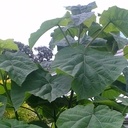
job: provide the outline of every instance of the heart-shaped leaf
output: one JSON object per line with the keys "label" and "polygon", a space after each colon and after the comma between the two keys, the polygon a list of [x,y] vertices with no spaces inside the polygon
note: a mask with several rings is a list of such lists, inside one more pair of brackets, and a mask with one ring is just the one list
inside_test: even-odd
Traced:
{"label": "heart-shaped leaf", "polygon": [[47,78],[45,79],[47,79],[47,83],[42,86],[41,86],[34,90],[31,90],[30,93],[34,95],[43,98],[41,99],[46,99],[51,102],[55,100],[57,98],[63,95],[68,93],[71,87],[71,85],[72,79],[70,77],[62,75],[58,75],[56,76],[51,76]]}
{"label": "heart-shaped leaf", "polygon": [[72,87],[73,89],[76,93],[78,97],[78,99],[82,99],[92,97],[97,95],[102,92],[105,88],[106,86],[110,84],[116,80],[123,70],[127,65],[127,62],[124,57],[113,56],[113,55],[108,52],[104,52],[96,50],[89,48],[85,49],[82,44],[81,46],[80,46],[73,48],[71,47],[65,48],[59,51],[55,57],[55,61],[54,61],[52,66],[53,68],[57,68],[57,72],[63,72],[68,74],[74,77],[74,79],[72,83]]}
{"label": "heart-shaped leaf", "polygon": [[19,107],[23,102],[25,98],[25,93],[29,93],[39,97],[43,99],[45,99],[51,102],[52,101],[53,101],[57,98],[63,95],[68,93],[71,87],[72,78],[68,76],[59,75],[53,76],[52,76],[48,73],[40,69],[35,71],[30,74],[29,75],[26,79],[24,83],[23,83],[21,87],[20,86],[16,86],[16,83],[12,82],[13,86],[12,84],[11,96],[13,104],[13,105],[15,108],[15,109],[19,108]]}
{"label": "heart-shaped leaf", "polygon": [[108,32],[117,31],[121,31],[127,38],[128,36],[128,30],[127,32],[128,28],[128,10],[119,8],[120,7],[114,6],[112,7],[111,7],[106,11],[103,12],[100,19],[100,23],[104,26],[109,23],[110,24],[106,27],[105,31]]}
{"label": "heart-shaped leaf", "polygon": [[111,110],[106,106],[103,105],[99,106],[96,108],[91,104],[92,105],[83,106],[79,105],[75,107],[65,111],[62,113],[60,115],[57,121],[57,126],[60,128],[121,128],[122,124],[123,124],[124,118],[121,113],[117,112],[118,111]]}
{"label": "heart-shaped leaf", "polygon": [[0,69],[4,70],[4,71],[8,72],[10,78],[14,81],[15,81],[20,87],[22,83],[23,83],[27,76],[29,74],[33,71],[37,69],[37,66],[33,63],[35,62],[31,61],[27,55],[21,52],[12,53],[8,52],[5,52],[7,53],[1,55],[0,58]]}

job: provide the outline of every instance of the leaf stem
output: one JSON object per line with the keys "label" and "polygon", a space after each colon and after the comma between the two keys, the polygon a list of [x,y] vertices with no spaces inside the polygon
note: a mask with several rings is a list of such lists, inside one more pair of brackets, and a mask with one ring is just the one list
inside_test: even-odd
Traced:
{"label": "leaf stem", "polygon": [[56,123],[57,120],[55,108],[54,110],[54,120],[55,128],[57,128]]}
{"label": "leaf stem", "polygon": [[58,25],[58,26],[62,33],[67,42],[70,47],[71,45],[66,36],[59,24]]}
{"label": "leaf stem", "polygon": [[110,21],[97,33],[97,35],[84,47],[86,48],[94,41],[105,28],[109,25]]}
{"label": "leaf stem", "polygon": [[71,95],[70,96],[68,108],[71,108],[72,107],[72,103],[74,91],[72,89],[71,91]]}

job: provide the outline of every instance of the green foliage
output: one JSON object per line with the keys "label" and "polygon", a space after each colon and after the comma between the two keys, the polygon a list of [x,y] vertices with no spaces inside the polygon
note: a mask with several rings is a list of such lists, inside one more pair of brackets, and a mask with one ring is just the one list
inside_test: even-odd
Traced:
{"label": "green foliage", "polygon": [[117,112],[113,110],[113,111],[111,110],[107,107],[102,105],[95,108],[94,109],[94,105],[90,104],[92,105],[82,106],[79,105],[75,107],[65,111],[62,113],[61,114],[57,122],[57,126],[60,128],[72,128],[70,127],[77,128],[83,128],[88,127],[93,128],[109,128],[107,127],[116,128],[121,128],[121,124],[122,124],[124,119],[121,113]]}
{"label": "green foliage", "polygon": [[[127,104],[128,106],[128,65],[127,61],[128,55],[128,41],[126,37],[128,36],[128,10],[122,9],[115,6],[110,8],[102,13],[99,17],[101,23],[97,22],[96,16],[92,9],[96,8],[96,3],[93,2],[87,5],[69,6],[65,8],[69,11],[61,18],[57,18],[43,22],[40,28],[35,32],[30,35],[29,42],[30,47],[32,48],[40,37],[51,28],[56,27],[51,34],[51,40],[49,44],[50,48],[57,47],[57,52],[53,60],[50,68],[46,70],[38,63],[31,60],[24,54],[18,51],[16,44],[14,44],[13,40],[0,40],[0,126],[10,128],[10,127],[21,128],[36,128],[40,127],[45,128],[89,128],[122,128],[126,114],[128,111]],[[120,33],[125,34],[122,38]],[[15,50],[14,54],[11,50]],[[9,112],[11,116],[7,116]]]}

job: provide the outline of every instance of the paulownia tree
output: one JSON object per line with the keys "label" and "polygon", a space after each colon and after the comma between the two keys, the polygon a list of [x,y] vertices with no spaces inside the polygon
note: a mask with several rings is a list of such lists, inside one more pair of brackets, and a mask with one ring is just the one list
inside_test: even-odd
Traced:
{"label": "paulownia tree", "polygon": [[[54,27],[54,30],[51,34],[51,40],[48,46],[52,49],[57,48],[57,52],[53,60],[49,69],[44,69],[38,60],[36,63],[25,54],[18,50],[17,46],[13,40],[0,40],[0,74],[1,81],[0,92],[0,126],[9,128],[13,127],[22,128],[30,127],[35,128],[43,127],[41,128],[89,128],[122,128],[125,117],[128,110],[127,106],[128,102],[127,94],[128,90],[128,70],[127,66],[128,50],[128,10],[127,10],[114,6],[105,11],[101,14],[97,16],[92,10],[96,8],[96,3],[94,2],[87,5],[70,6],[66,7],[67,11],[63,17],[50,20],[43,22],[38,30],[30,35],[29,42],[29,46],[32,48],[39,38],[50,29]],[[19,109],[21,108],[33,112],[37,118],[32,121],[29,121],[29,124],[23,122],[19,115]],[[15,119],[6,119],[5,112],[9,109],[13,110]],[[4,51],[5,49],[17,50],[17,52]],[[122,54],[118,54],[120,50]]]}

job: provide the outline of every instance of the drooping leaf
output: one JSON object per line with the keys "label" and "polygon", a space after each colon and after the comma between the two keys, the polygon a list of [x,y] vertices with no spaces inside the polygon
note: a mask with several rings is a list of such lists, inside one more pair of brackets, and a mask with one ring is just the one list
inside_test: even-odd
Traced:
{"label": "drooping leaf", "polygon": [[99,106],[96,108],[91,104],[92,105],[83,106],[79,105],[75,107],[65,111],[62,113],[60,115],[57,121],[57,126],[60,128],[92,128],[121,128],[122,124],[123,124],[124,118],[121,113],[117,112],[118,111],[111,110],[106,106],[103,105]]}
{"label": "drooping leaf", "polygon": [[46,32],[50,29],[58,25],[60,21],[61,22],[64,18],[65,17],[61,18],[58,18],[50,20],[43,22],[39,29],[35,32],[30,35],[29,42],[29,46],[32,48],[38,39]]}
{"label": "drooping leaf", "polygon": [[5,111],[7,100],[7,98],[5,96],[1,95],[0,96],[0,119],[2,117]]}
{"label": "drooping leaf", "polygon": [[103,12],[100,19],[100,22],[104,27],[108,22],[109,24],[105,30],[107,32],[117,31],[121,31],[127,38],[128,36],[128,30],[127,32],[128,28],[128,10],[124,9],[123,9],[115,6],[111,7],[106,11]]}
{"label": "drooping leaf", "polygon": [[39,97],[43,99],[45,99],[51,102],[52,101],[53,101],[57,98],[65,94],[67,94],[71,87],[71,84],[72,78],[71,78],[67,76],[63,76],[59,75],[56,76],[52,76],[45,71],[44,71],[40,69],[36,71],[35,71],[28,75],[28,76],[24,82],[20,88],[20,86],[16,86],[15,83],[12,85],[11,96],[13,104],[13,105],[15,108],[16,109],[22,104],[25,98],[25,93],[29,93]]}
{"label": "drooping leaf", "polygon": [[16,44],[15,44],[13,39],[1,40],[0,38],[0,53],[5,49],[14,50],[18,50],[18,48]]}
{"label": "drooping leaf", "polygon": [[22,52],[18,52],[14,53],[6,52],[6,53],[1,55],[0,58],[0,69],[4,70],[4,71],[8,72],[10,78],[14,81],[20,86],[21,86],[21,85],[24,81],[26,78],[28,74],[37,69],[37,66],[29,59],[27,55],[23,54]]}
{"label": "drooping leaf", "polygon": [[24,101],[25,97],[25,93],[28,93],[29,91],[38,89],[44,85],[47,81],[46,82],[45,77],[47,74],[48,73],[43,70],[39,69],[35,71],[34,71],[28,75],[28,76],[22,85],[23,86],[17,86],[17,84],[16,83],[12,81],[11,97],[14,108],[15,106],[16,111],[21,105]]}
{"label": "drooping leaf", "polygon": [[82,99],[95,96],[102,92],[105,88],[108,85],[115,81],[119,76],[123,70],[127,65],[127,61],[124,58],[124,57],[113,56],[112,54],[108,52],[104,52],[96,50],[89,48],[86,49],[86,51],[82,44],[81,46],[80,46],[73,48],[71,47],[65,48],[59,51],[55,57],[55,61],[53,63],[52,67],[57,69],[57,72],[63,72],[68,74],[74,77],[74,79],[72,83],[72,87],[75,92],[76,92],[78,99]]}
{"label": "drooping leaf", "polygon": [[22,121],[18,121],[14,119],[2,119],[4,120],[0,120],[0,127],[3,128],[42,128],[44,127],[40,127],[35,125],[30,124],[30,125]]}
{"label": "drooping leaf", "polygon": [[66,9],[71,11],[73,15],[81,14],[82,13],[87,12],[91,12],[91,10],[96,8],[97,6],[95,2],[92,2],[87,5],[81,6],[82,5],[74,6],[67,6]]}

